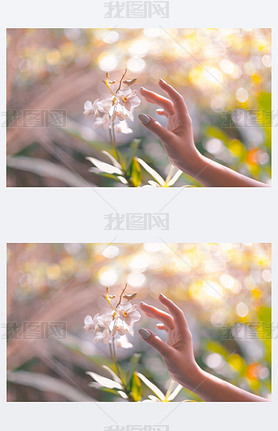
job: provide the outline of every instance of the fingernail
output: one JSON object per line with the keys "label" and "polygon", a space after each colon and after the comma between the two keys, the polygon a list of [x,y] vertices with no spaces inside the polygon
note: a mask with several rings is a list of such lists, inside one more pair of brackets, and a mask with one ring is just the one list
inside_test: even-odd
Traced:
{"label": "fingernail", "polygon": [[163,299],[167,299],[167,298],[164,294],[160,293],[160,297],[165,298]]}
{"label": "fingernail", "polygon": [[140,304],[145,305],[147,305],[145,302],[141,301]]}
{"label": "fingernail", "polygon": [[141,335],[143,339],[147,339],[149,338],[151,334],[149,330],[143,328],[139,330],[139,334]]}
{"label": "fingernail", "polygon": [[160,82],[165,83],[163,84],[167,84],[166,81],[165,81],[161,78],[160,77]]}
{"label": "fingernail", "polygon": [[148,91],[145,87],[141,86],[140,88],[145,91]]}
{"label": "fingernail", "polygon": [[150,117],[148,115],[144,114],[140,114],[139,117],[140,121],[144,124],[145,124],[145,125],[149,123],[150,119]]}

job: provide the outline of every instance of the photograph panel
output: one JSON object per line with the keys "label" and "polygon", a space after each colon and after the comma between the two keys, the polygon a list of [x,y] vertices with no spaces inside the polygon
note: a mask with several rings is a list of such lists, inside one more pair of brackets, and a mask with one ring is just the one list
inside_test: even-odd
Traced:
{"label": "photograph panel", "polygon": [[203,186],[230,187],[256,187],[270,185],[271,175],[271,30],[267,28],[242,29],[170,28],[67,29],[7,29],[7,187],[199,187]]}
{"label": "photograph panel", "polygon": [[271,393],[271,245],[259,243],[244,244],[232,243],[213,243],[171,244],[161,243],[117,244],[65,243],[21,244],[8,244],[7,303],[7,401],[74,402],[94,401],[105,402],[134,402],[269,401]]}

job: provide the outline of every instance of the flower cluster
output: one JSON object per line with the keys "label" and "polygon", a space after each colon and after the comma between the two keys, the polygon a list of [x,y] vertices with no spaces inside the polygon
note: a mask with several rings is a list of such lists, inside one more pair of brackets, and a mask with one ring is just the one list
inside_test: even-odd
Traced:
{"label": "flower cluster", "polygon": [[102,127],[106,130],[110,131],[115,128],[116,132],[125,134],[132,133],[132,129],[128,125],[126,120],[134,121],[133,112],[135,108],[139,106],[141,102],[136,90],[132,90],[131,86],[137,79],[124,80],[127,70],[126,69],[119,82],[110,80],[109,72],[106,75],[106,80],[103,81],[111,93],[110,97],[100,100],[99,98],[93,102],[87,100],[84,105],[84,114],[87,118],[92,116],[94,120],[94,127]]}
{"label": "flower cluster", "polygon": [[110,294],[109,288],[107,288],[104,297],[110,306],[111,310],[103,314],[97,314],[93,317],[89,315],[84,318],[84,328],[86,331],[93,332],[94,336],[94,343],[102,342],[105,344],[110,344],[115,342],[115,347],[131,348],[132,344],[128,340],[127,335],[134,335],[133,326],[135,322],[139,321],[141,316],[137,309],[137,305],[130,302],[137,295],[135,294],[128,295],[123,293],[125,293],[127,286],[125,286],[118,301],[116,300],[116,296]]}

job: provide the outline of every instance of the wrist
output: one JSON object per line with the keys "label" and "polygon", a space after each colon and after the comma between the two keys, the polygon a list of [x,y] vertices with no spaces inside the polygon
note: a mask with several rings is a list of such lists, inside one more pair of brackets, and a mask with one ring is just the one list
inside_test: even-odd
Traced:
{"label": "wrist", "polygon": [[197,179],[201,172],[206,168],[207,164],[206,158],[195,148],[193,152],[191,154],[187,155],[186,159],[183,163],[183,166],[182,170],[187,174]]}
{"label": "wrist", "polygon": [[205,376],[205,372],[201,369],[197,363],[195,363],[193,367],[189,370],[187,367],[186,372],[184,375],[188,376],[179,383],[181,384],[189,390],[193,392],[195,392],[197,389],[202,383],[206,378]]}

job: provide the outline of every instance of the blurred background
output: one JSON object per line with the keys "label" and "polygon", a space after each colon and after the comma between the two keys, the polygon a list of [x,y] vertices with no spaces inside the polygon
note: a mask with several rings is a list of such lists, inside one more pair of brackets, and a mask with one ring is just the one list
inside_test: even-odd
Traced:
{"label": "blurred background", "polygon": [[[108,71],[113,79],[119,79],[127,66],[129,78],[137,77],[137,88],[142,85],[153,90],[158,90],[157,82],[161,76],[177,88],[184,96],[193,120],[196,145],[202,153],[242,173],[268,183],[271,176],[271,125],[270,121],[271,101],[271,29],[166,29],[156,28],[134,29],[9,29],[7,33],[7,144],[8,186],[24,187],[89,186],[113,186],[121,184],[110,179],[88,172],[91,165],[84,157],[91,156],[104,160],[101,151],[110,149],[106,132],[93,128],[92,119],[83,118],[83,108],[85,100],[93,100],[106,94],[106,89],[102,81]],[[125,155],[134,136],[142,139],[138,155],[165,177],[169,170],[169,161],[158,139],[144,128],[136,117],[141,111],[155,116],[155,108],[142,103],[135,111],[134,134],[118,136],[118,144]],[[54,110],[66,110],[67,123],[60,125]],[[199,186],[198,182],[184,174],[176,185],[189,184]],[[142,182],[147,183],[149,176],[145,171]]]}
{"label": "blurred background", "polygon": [[[92,343],[92,334],[83,331],[84,316],[107,311],[107,304],[102,295],[108,285],[113,294],[119,294],[125,283],[129,283],[127,293],[137,292],[135,304],[142,300],[159,306],[158,296],[161,291],[183,308],[193,335],[196,360],[202,368],[247,390],[266,397],[271,393],[271,244],[164,244],[160,243],[130,244],[75,244],[12,244],[8,245],[7,337],[8,401],[115,401],[114,395],[101,392],[88,386],[92,379],[84,373],[91,371],[104,375],[101,365],[110,363],[107,345]],[[155,322],[143,316],[135,325],[135,336],[128,339],[134,344],[132,349],[118,349],[117,355],[121,365],[125,370],[135,352],[141,353],[138,370],[143,373],[165,393],[169,383],[169,376],[162,361],[156,351],[142,341],[138,333],[140,326],[155,330]],[[192,393],[183,389],[177,400],[200,400]],[[142,396],[146,397],[150,392],[145,388]]]}

